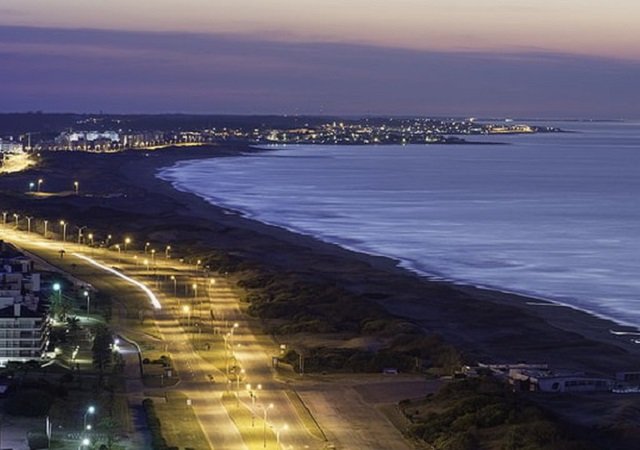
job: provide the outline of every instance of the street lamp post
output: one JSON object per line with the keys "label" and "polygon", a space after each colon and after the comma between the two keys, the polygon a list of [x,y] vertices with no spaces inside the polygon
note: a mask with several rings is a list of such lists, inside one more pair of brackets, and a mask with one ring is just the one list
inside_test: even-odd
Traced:
{"label": "street lamp post", "polygon": [[232,350],[233,348],[233,338],[235,330],[239,327],[239,325],[236,321],[236,323],[234,323],[230,330],[229,334],[230,336],[229,341],[230,341],[229,345]]}
{"label": "street lamp post", "polygon": [[151,260],[153,265],[155,266],[155,256],[156,250],[154,249],[152,249],[150,250],[151,254]]}
{"label": "street lamp post", "polygon": [[89,315],[90,311],[90,293],[88,290],[84,290],[83,293],[84,297],[86,298],[87,306],[87,315]]}
{"label": "street lamp post", "polygon": [[3,224],[6,225],[7,220],[7,216],[8,212],[7,211],[3,211],[2,213],[3,217]]}
{"label": "street lamp post", "polygon": [[83,438],[80,445],[78,448],[80,450],[85,450],[89,447],[91,443],[89,439],[87,438]]}
{"label": "street lamp post", "polygon": [[107,250],[110,246],[110,241],[111,243],[112,235],[110,234],[108,234],[106,242],[106,244]]}
{"label": "street lamp post", "polygon": [[15,228],[18,229],[19,224],[18,220],[19,222],[19,215],[15,213],[14,212],[13,216],[15,220]]}
{"label": "street lamp post", "polygon": [[264,413],[263,418],[263,447],[266,448],[266,433],[268,416],[268,412],[269,410],[274,408],[273,402],[267,406],[259,405],[263,410]]}
{"label": "street lamp post", "polygon": [[226,370],[227,378],[229,375],[229,362],[230,358],[229,351],[229,341],[230,333],[226,333],[226,335],[223,335],[225,354],[225,358]]}
{"label": "street lamp post", "polygon": [[83,235],[82,231],[87,228],[87,226],[83,226],[79,227],[77,226],[75,227],[78,231],[78,236],[77,240],[78,244],[80,244],[82,240]]}
{"label": "street lamp post", "polygon": [[79,183],[78,181],[74,181],[73,183],[74,187],[74,191],[77,196],[79,193]]}
{"label": "street lamp post", "polygon": [[[257,396],[256,392],[252,389],[252,385],[251,384],[247,384],[247,390],[251,398],[252,402],[252,407],[251,411],[252,417],[252,427],[256,426],[255,425],[255,412]],[[256,390],[261,390],[263,385],[259,384],[256,386]]]}
{"label": "street lamp post", "polygon": [[240,382],[241,376],[245,374],[246,373],[245,369],[241,369],[240,371],[236,370],[236,390],[238,398],[239,398],[240,390]]}
{"label": "street lamp post", "polygon": [[61,294],[62,296],[61,289],[61,284],[56,282],[57,283],[54,283],[52,287],[53,291],[57,293],[58,301],[59,303],[61,300]]}
{"label": "street lamp post", "polygon": [[63,219],[62,221],[61,219],[60,224],[63,228],[63,242],[66,242],[66,230],[67,224]]}
{"label": "street lamp post", "polygon": [[93,415],[95,412],[95,407],[93,406],[89,406],[86,411],[84,415],[84,418],[83,429],[86,429],[87,425],[87,419],[88,415]]}
{"label": "street lamp post", "polygon": [[89,233],[88,236],[89,241],[91,246],[95,245],[94,244],[94,237],[93,233]]}
{"label": "street lamp post", "polygon": [[171,248],[170,244],[169,246],[168,244],[165,249],[165,258],[168,259],[170,258],[169,251],[170,253]]}
{"label": "street lamp post", "polygon": [[27,231],[29,233],[31,233],[31,219],[32,221],[33,217],[28,216],[24,217],[26,218],[28,226]]}
{"label": "street lamp post", "polygon": [[41,192],[41,186],[44,180],[40,178],[40,179],[37,180],[37,192]]}
{"label": "street lamp post", "polygon": [[144,253],[147,254],[148,246],[149,248],[150,244],[149,242],[146,242],[144,248]]}
{"label": "street lamp post", "polygon": [[177,297],[177,280],[175,276],[173,275],[171,275],[170,278],[173,282],[174,290],[174,297]]}
{"label": "street lamp post", "polygon": [[131,243],[131,239],[132,238],[126,237],[124,241],[124,252],[128,251],[127,250],[127,245]]}
{"label": "street lamp post", "polygon": [[48,224],[49,221],[47,220],[45,220],[43,221],[44,225],[44,233],[43,235],[45,239],[47,238]]}

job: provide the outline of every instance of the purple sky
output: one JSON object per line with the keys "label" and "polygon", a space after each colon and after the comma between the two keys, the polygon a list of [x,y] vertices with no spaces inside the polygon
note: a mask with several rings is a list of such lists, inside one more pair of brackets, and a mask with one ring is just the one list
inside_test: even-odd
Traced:
{"label": "purple sky", "polygon": [[640,60],[542,51],[436,50],[391,48],[373,44],[302,42],[294,40],[269,40],[260,35],[230,33],[138,32],[110,30],[0,26],[0,111],[145,112],[337,114],[379,114],[538,117],[640,118]]}

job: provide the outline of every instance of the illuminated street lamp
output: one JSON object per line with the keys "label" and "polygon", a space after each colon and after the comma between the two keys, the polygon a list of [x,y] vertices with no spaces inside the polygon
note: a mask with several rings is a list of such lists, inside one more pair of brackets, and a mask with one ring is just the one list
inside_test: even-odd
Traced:
{"label": "illuminated street lamp", "polygon": [[74,181],[73,184],[73,190],[78,196],[78,192],[80,188],[80,183],[76,181]]}
{"label": "illuminated street lamp", "polygon": [[149,242],[146,242],[144,248],[144,253],[147,254],[148,246],[149,248],[150,244]]}
{"label": "illuminated street lamp", "polygon": [[77,240],[78,244],[80,244],[82,239],[83,235],[82,231],[88,227],[86,226],[79,227],[77,226],[75,227],[78,231],[78,236]]}
{"label": "illuminated street lamp", "polygon": [[263,447],[266,448],[266,433],[268,416],[268,412],[269,410],[274,408],[273,402],[269,404],[269,405],[265,407],[264,405],[258,405],[258,407],[262,408],[264,412],[263,419]]}
{"label": "illuminated street lamp", "polygon": [[83,291],[83,295],[86,299],[87,305],[87,315],[89,315],[90,311],[90,293],[87,289]]}
{"label": "illuminated street lamp", "polygon": [[7,211],[3,211],[2,213],[3,217],[3,224],[7,225],[6,224],[7,220],[7,216],[8,212]]}
{"label": "illuminated street lamp", "polygon": [[151,257],[152,265],[153,263],[155,267],[155,256],[156,250],[154,249],[152,249],[150,251],[151,253]]}
{"label": "illuminated street lamp", "polygon": [[41,186],[44,180],[40,178],[40,179],[37,180],[37,192],[41,192]]}
{"label": "illuminated street lamp", "polygon": [[18,219],[19,221],[19,215],[15,213],[14,212],[13,216],[15,220],[15,228],[18,229],[19,224]]}
{"label": "illuminated street lamp", "polygon": [[177,280],[175,276],[171,275],[170,278],[173,282],[174,288],[174,297],[177,297]]}
{"label": "illuminated street lamp", "polygon": [[32,221],[33,217],[28,216],[24,217],[26,218],[28,226],[27,232],[30,233],[31,233],[31,219]]}
{"label": "illuminated street lamp", "polygon": [[63,229],[63,242],[66,242],[66,231],[67,223],[63,220],[62,220],[59,222]]}
{"label": "illuminated street lamp", "polygon": [[146,267],[147,271],[151,270],[150,269],[149,266],[149,261],[148,259],[144,259],[143,263]]}
{"label": "illuminated street lamp", "polygon": [[58,299],[60,302],[61,298],[61,284],[57,282],[55,283],[54,283],[52,287],[53,291],[57,293]]}
{"label": "illuminated street lamp", "polygon": [[79,450],[83,450],[88,448],[89,447],[91,443],[89,439],[88,438],[84,438],[81,442],[80,447],[79,445]]}
{"label": "illuminated street lamp", "polygon": [[85,430],[87,426],[87,421],[88,415],[93,415],[95,412],[95,407],[93,406],[89,406],[86,411],[84,415],[84,426]]}
{"label": "illuminated street lamp", "polygon": [[93,233],[89,233],[88,236],[89,241],[92,246],[94,245],[94,237]]}
{"label": "illuminated street lamp", "polygon": [[170,253],[171,248],[170,244],[169,246],[168,244],[165,249],[165,258],[168,259],[170,258],[169,251]]}
{"label": "illuminated street lamp", "polygon": [[30,182],[29,185],[29,191],[32,192],[35,186],[35,183],[34,182]]}
{"label": "illuminated street lamp", "polygon": [[228,333],[229,337],[228,342],[229,340],[229,346],[232,351],[233,349],[233,338],[235,330],[239,327],[239,325],[236,321],[236,323],[234,323],[230,329],[230,332]]}
{"label": "illuminated street lamp", "polygon": [[112,235],[110,234],[108,234],[106,244],[107,248],[109,248],[112,237]]}
{"label": "illuminated street lamp", "polygon": [[131,243],[131,239],[132,238],[126,237],[124,241],[124,252],[128,251],[127,250],[127,245]]}
{"label": "illuminated street lamp", "polygon": [[[252,427],[254,427],[255,423],[255,411],[257,396],[256,392],[252,389],[252,385],[247,383],[246,387],[252,401],[252,407],[251,411],[252,415]],[[262,386],[263,385],[259,384],[256,386],[256,390],[262,390]]]}

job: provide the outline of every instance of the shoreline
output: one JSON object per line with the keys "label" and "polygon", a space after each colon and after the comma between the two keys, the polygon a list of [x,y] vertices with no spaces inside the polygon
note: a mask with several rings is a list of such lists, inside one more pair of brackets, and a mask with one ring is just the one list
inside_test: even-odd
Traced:
{"label": "shoreline", "polygon": [[[326,281],[368,298],[394,315],[409,321],[460,349],[471,359],[487,362],[542,362],[554,367],[612,374],[617,370],[631,370],[636,367],[640,349],[626,337],[611,334],[609,330],[630,331],[614,322],[568,307],[541,307],[537,298],[425,278],[399,266],[394,259],[355,252],[336,245],[232,213],[226,208],[212,205],[197,195],[176,190],[171,184],[155,177],[159,169],[180,161],[253,153],[256,149],[239,144],[235,146],[170,149],[148,153],[138,151],[112,155],[47,155],[41,166],[28,172],[0,178],[1,201],[5,209],[17,209],[44,217],[61,219],[60,211],[65,211],[65,218],[92,227],[112,225],[122,232],[123,223],[131,229],[126,232],[151,240],[175,242],[176,247],[206,248],[265,265],[277,271],[296,271],[311,279]],[[31,199],[15,192],[28,180],[38,176],[45,177],[48,188],[61,190],[68,181],[69,173],[74,173],[90,196]]]}
{"label": "shoreline", "polygon": [[[160,180],[169,184],[177,191],[198,197],[214,208],[220,208],[245,219],[269,226],[278,228],[294,234],[306,237],[331,245],[335,245],[348,251],[361,255],[387,259],[397,267],[425,279],[429,282],[445,283],[464,288],[478,289],[484,291],[491,291],[500,294],[528,299],[527,303],[544,303],[573,310],[577,312],[585,313],[596,318],[611,322],[616,326],[640,332],[640,325],[625,321],[620,319],[597,311],[584,308],[534,292],[528,292],[479,282],[470,280],[457,279],[434,272],[433,273],[412,267],[412,261],[350,245],[337,239],[334,240],[312,232],[307,232],[288,225],[261,219],[258,214],[254,214],[250,211],[228,205],[224,201],[213,196],[207,196],[178,186],[180,182],[175,180],[164,178],[164,172],[179,167],[183,162],[194,161],[190,160],[179,160],[169,166],[157,168],[155,177]],[[277,150],[299,144],[291,144],[268,146],[252,144],[248,147],[255,151],[225,156],[245,157],[255,153]]]}

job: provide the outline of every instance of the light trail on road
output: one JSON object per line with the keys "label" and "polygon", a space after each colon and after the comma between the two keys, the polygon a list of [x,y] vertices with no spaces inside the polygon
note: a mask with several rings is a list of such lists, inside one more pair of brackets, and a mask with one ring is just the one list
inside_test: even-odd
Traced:
{"label": "light trail on road", "polygon": [[111,267],[102,264],[87,256],[75,252],[71,254],[101,269],[113,274],[126,281],[136,286],[142,290],[148,297],[152,305],[156,309],[162,309],[162,306],[155,294],[144,284],[132,278],[127,276]]}

